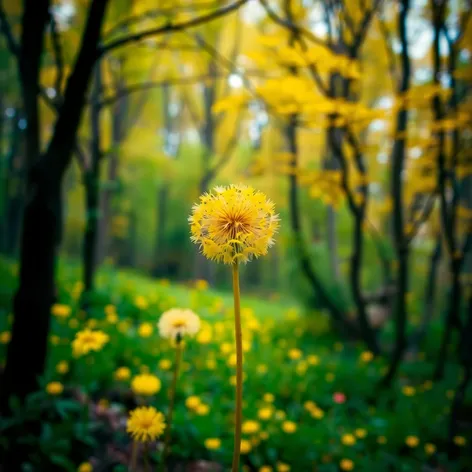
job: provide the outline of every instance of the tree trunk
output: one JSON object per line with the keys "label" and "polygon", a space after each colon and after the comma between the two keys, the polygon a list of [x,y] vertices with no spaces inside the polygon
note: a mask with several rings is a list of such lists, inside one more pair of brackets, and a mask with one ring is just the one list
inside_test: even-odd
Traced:
{"label": "tree trunk", "polygon": [[102,86],[101,82],[100,63],[96,63],[95,67],[92,94],[91,119],[91,158],[90,168],[85,171],[84,179],[86,198],[86,225],[83,246],[83,272],[84,294],[86,295],[94,290],[94,278],[97,266],[97,258],[98,232],[100,216],[99,200],[100,190],[100,176],[101,158],[100,135],[100,118],[101,108],[99,101]]}
{"label": "tree trunk", "polygon": [[[394,242],[398,265],[396,294],[394,308],[396,326],[395,331],[395,344],[389,369],[381,382],[382,386],[389,386],[394,378],[403,357],[406,346],[407,307],[406,300],[406,294],[409,286],[408,273],[409,249],[404,232],[403,186],[402,181],[406,155],[404,135],[407,129],[408,117],[408,112],[406,108],[398,110],[395,135],[400,137],[395,139],[392,154],[392,178],[393,222]],[[409,89],[411,72],[407,36],[407,18],[410,6],[409,0],[402,0],[399,12],[399,35],[402,48],[401,53],[402,76],[399,93],[404,93]]]}

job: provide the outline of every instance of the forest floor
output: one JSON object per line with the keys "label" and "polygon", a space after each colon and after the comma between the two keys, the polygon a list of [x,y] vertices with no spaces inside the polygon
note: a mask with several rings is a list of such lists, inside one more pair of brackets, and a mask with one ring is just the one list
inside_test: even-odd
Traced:
{"label": "forest floor", "polygon": [[[192,309],[201,317],[202,325],[197,337],[185,341],[184,359],[178,384],[173,425],[171,462],[176,470],[223,470],[219,464],[230,464],[233,444],[233,417],[235,358],[233,340],[233,303],[231,294],[211,290],[203,280],[180,285],[110,268],[101,271],[98,277],[98,287],[85,312],[80,302],[82,290],[77,267],[62,263],[59,272],[58,300],[54,306],[47,369],[41,381],[41,390],[31,396],[26,408],[18,409],[13,421],[0,420],[3,438],[0,447],[9,447],[6,440],[8,428],[18,427],[25,418],[41,417],[43,428],[36,457],[31,458],[35,470],[54,470],[46,464],[54,464],[64,470],[77,470],[78,465],[91,464],[94,471],[125,471],[130,458],[130,440],[126,432],[126,420],[129,410],[139,405],[152,405],[166,414],[174,359],[174,349],[168,341],[160,338],[156,323],[165,310],[175,307]],[[386,368],[388,357],[375,358],[358,343],[341,341],[330,329],[327,315],[316,311],[307,313],[289,298],[275,294],[265,299],[242,294],[242,305],[245,380],[244,385],[243,463],[248,471],[325,471],[352,470],[367,471],[472,470],[471,431],[464,422],[456,439],[455,461],[448,460],[445,453],[450,405],[460,376],[458,366],[449,363],[445,380],[436,384],[430,380],[436,358],[434,345],[427,346],[403,364],[399,377],[389,390],[379,392],[377,386]],[[0,308],[6,316],[0,316],[0,363],[4,365],[11,321],[11,296],[15,288],[17,267],[3,261],[0,265],[1,288]],[[73,355],[72,344],[77,332],[86,329],[105,332],[109,339],[100,350],[78,357]],[[133,378],[142,373],[157,376],[161,384],[159,391],[150,396],[139,395],[132,386]],[[157,464],[161,458],[162,442],[156,442],[149,449],[150,464]],[[185,463],[193,464],[191,468],[183,469]]]}

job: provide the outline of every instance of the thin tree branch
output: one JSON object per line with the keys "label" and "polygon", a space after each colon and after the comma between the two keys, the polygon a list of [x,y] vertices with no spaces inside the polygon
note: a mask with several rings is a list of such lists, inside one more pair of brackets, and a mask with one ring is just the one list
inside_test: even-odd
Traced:
{"label": "thin tree branch", "polygon": [[63,82],[64,74],[64,67],[63,54],[61,42],[59,33],[57,27],[56,21],[54,16],[51,12],[50,14],[51,36],[53,47],[56,65],[56,75],[55,86],[54,86],[57,97],[57,100],[60,104],[61,96],[61,87]]}
{"label": "thin tree branch", "polygon": [[97,54],[99,56],[103,55],[117,48],[122,47],[131,43],[140,41],[148,37],[173,32],[184,31],[215,20],[236,10],[248,2],[250,0],[238,0],[227,6],[184,22],[176,23],[169,22],[162,26],[147,30],[118,39],[102,46],[98,49]]}
{"label": "thin tree branch", "polygon": [[3,0],[0,0],[0,29],[5,37],[7,44],[8,48],[13,55],[17,56],[19,53],[19,47],[15,40],[15,39],[12,33],[10,25],[7,18],[6,13],[3,7]]}

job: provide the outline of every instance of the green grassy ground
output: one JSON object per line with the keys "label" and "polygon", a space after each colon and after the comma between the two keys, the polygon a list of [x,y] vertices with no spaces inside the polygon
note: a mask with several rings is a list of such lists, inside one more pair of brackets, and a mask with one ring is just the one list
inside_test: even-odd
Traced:
{"label": "green grassy ground", "polygon": [[[178,385],[172,452],[173,460],[207,459],[228,466],[231,460],[233,437],[232,430],[234,381],[232,294],[213,292],[200,282],[178,285],[108,268],[100,272],[97,291],[86,314],[78,307],[81,290],[76,266],[65,264],[60,267],[58,304],[54,311],[47,371],[42,381],[42,390],[33,395],[27,408],[19,409],[14,420],[1,420],[4,432],[25,420],[42,415],[43,427],[37,455],[29,460],[45,470],[51,461],[66,470],[76,470],[79,463],[90,461],[97,470],[126,470],[130,442],[124,427],[127,410],[138,404],[149,404],[166,413],[174,352],[169,343],[159,337],[156,324],[162,312],[173,307],[191,308],[202,318],[202,328],[196,338],[186,341],[183,369]],[[264,472],[290,470],[299,472],[351,470],[370,471],[420,471],[425,464],[447,464],[447,471],[470,470],[472,461],[468,442],[472,441],[469,429],[456,438],[458,461],[448,465],[444,452],[450,404],[459,376],[459,370],[450,364],[444,382],[433,384],[430,380],[434,359],[434,346],[404,363],[399,379],[392,388],[379,394],[375,388],[386,366],[385,360],[375,359],[359,345],[341,342],[330,330],[326,316],[318,312],[307,314],[291,299],[261,299],[244,296],[243,292],[243,334],[245,345],[244,419],[244,448],[242,462],[247,469]],[[103,331],[110,337],[103,349],[79,358],[72,357],[71,343],[76,333],[86,327]],[[152,373],[160,379],[162,387],[156,395],[145,398],[134,395],[130,388],[131,378],[142,372]],[[8,315],[11,294],[16,282],[14,266],[2,263],[0,309]],[[0,362],[4,362],[8,337],[10,315],[0,316]],[[47,392],[47,384],[54,380],[65,386],[61,393],[54,395]],[[118,367],[129,367],[129,378],[116,379]],[[159,444],[152,447],[153,460],[160,460]],[[9,447],[4,438],[1,446]]]}

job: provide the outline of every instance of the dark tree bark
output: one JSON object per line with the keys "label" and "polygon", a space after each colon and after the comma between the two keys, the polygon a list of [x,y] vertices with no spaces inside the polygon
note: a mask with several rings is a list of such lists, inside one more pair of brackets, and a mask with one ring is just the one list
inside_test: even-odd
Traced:
{"label": "dark tree bark", "polygon": [[[27,147],[27,161],[34,164],[30,169],[27,201],[24,215],[21,245],[19,286],[14,299],[12,337],[8,347],[6,365],[2,382],[0,402],[1,413],[7,415],[9,411],[9,400],[13,395],[22,399],[38,388],[38,378],[43,372],[47,351],[51,304],[55,296],[54,278],[57,246],[60,239],[61,227],[61,184],[63,176],[70,162],[77,131],[85,101],[85,95],[97,53],[97,48],[107,0],[93,0],[90,6],[81,44],[75,66],[68,81],[63,101],[51,140],[45,152],[40,156],[39,151],[37,99],[39,71],[45,25],[48,17],[49,1],[24,0],[23,32],[20,63],[20,73],[23,82],[27,82],[33,77],[34,100],[28,95],[31,91],[25,91],[25,112],[36,130],[34,134],[30,130],[26,137]],[[31,70],[31,63],[35,64],[35,70]]]}
{"label": "dark tree bark", "polygon": [[[394,242],[398,265],[396,294],[394,306],[395,324],[395,344],[389,368],[381,383],[384,387],[390,385],[395,376],[402,359],[407,344],[406,339],[407,313],[406,294],[408,290],[408,270],[409,250],[405,235],[404,226],[405,222],[404,213],[402,176],[404,171],[406,154],[405,143],[405,136],[408,120],[408,111],[405,106],[398,111],[396,119],[396,137],[392,152],[392,175],[391,188],[393,204],[393,224]],[[407,21],[410,5],[410,0],[402,0],[400,5],[398,23],[401,51],[401,80],[398,91],[401,95],[408,91],[410,87],[411,69],[407,36]]]}
{"label": "dark tree bark", "polygon": [[100,99],[102,84],[100,66],[100,61],[95,66],[92,93],[92,103],[90,111],[91,117],[91,150],[90,167],[84,170],[84,182],[86,197],[86,225],[83,246],[83,279],[85,296],[94,290],[94,278],[97,266],[98,234],[100,215],[100,186],[102,153],[100,143],[100,116],[101,110]]}

